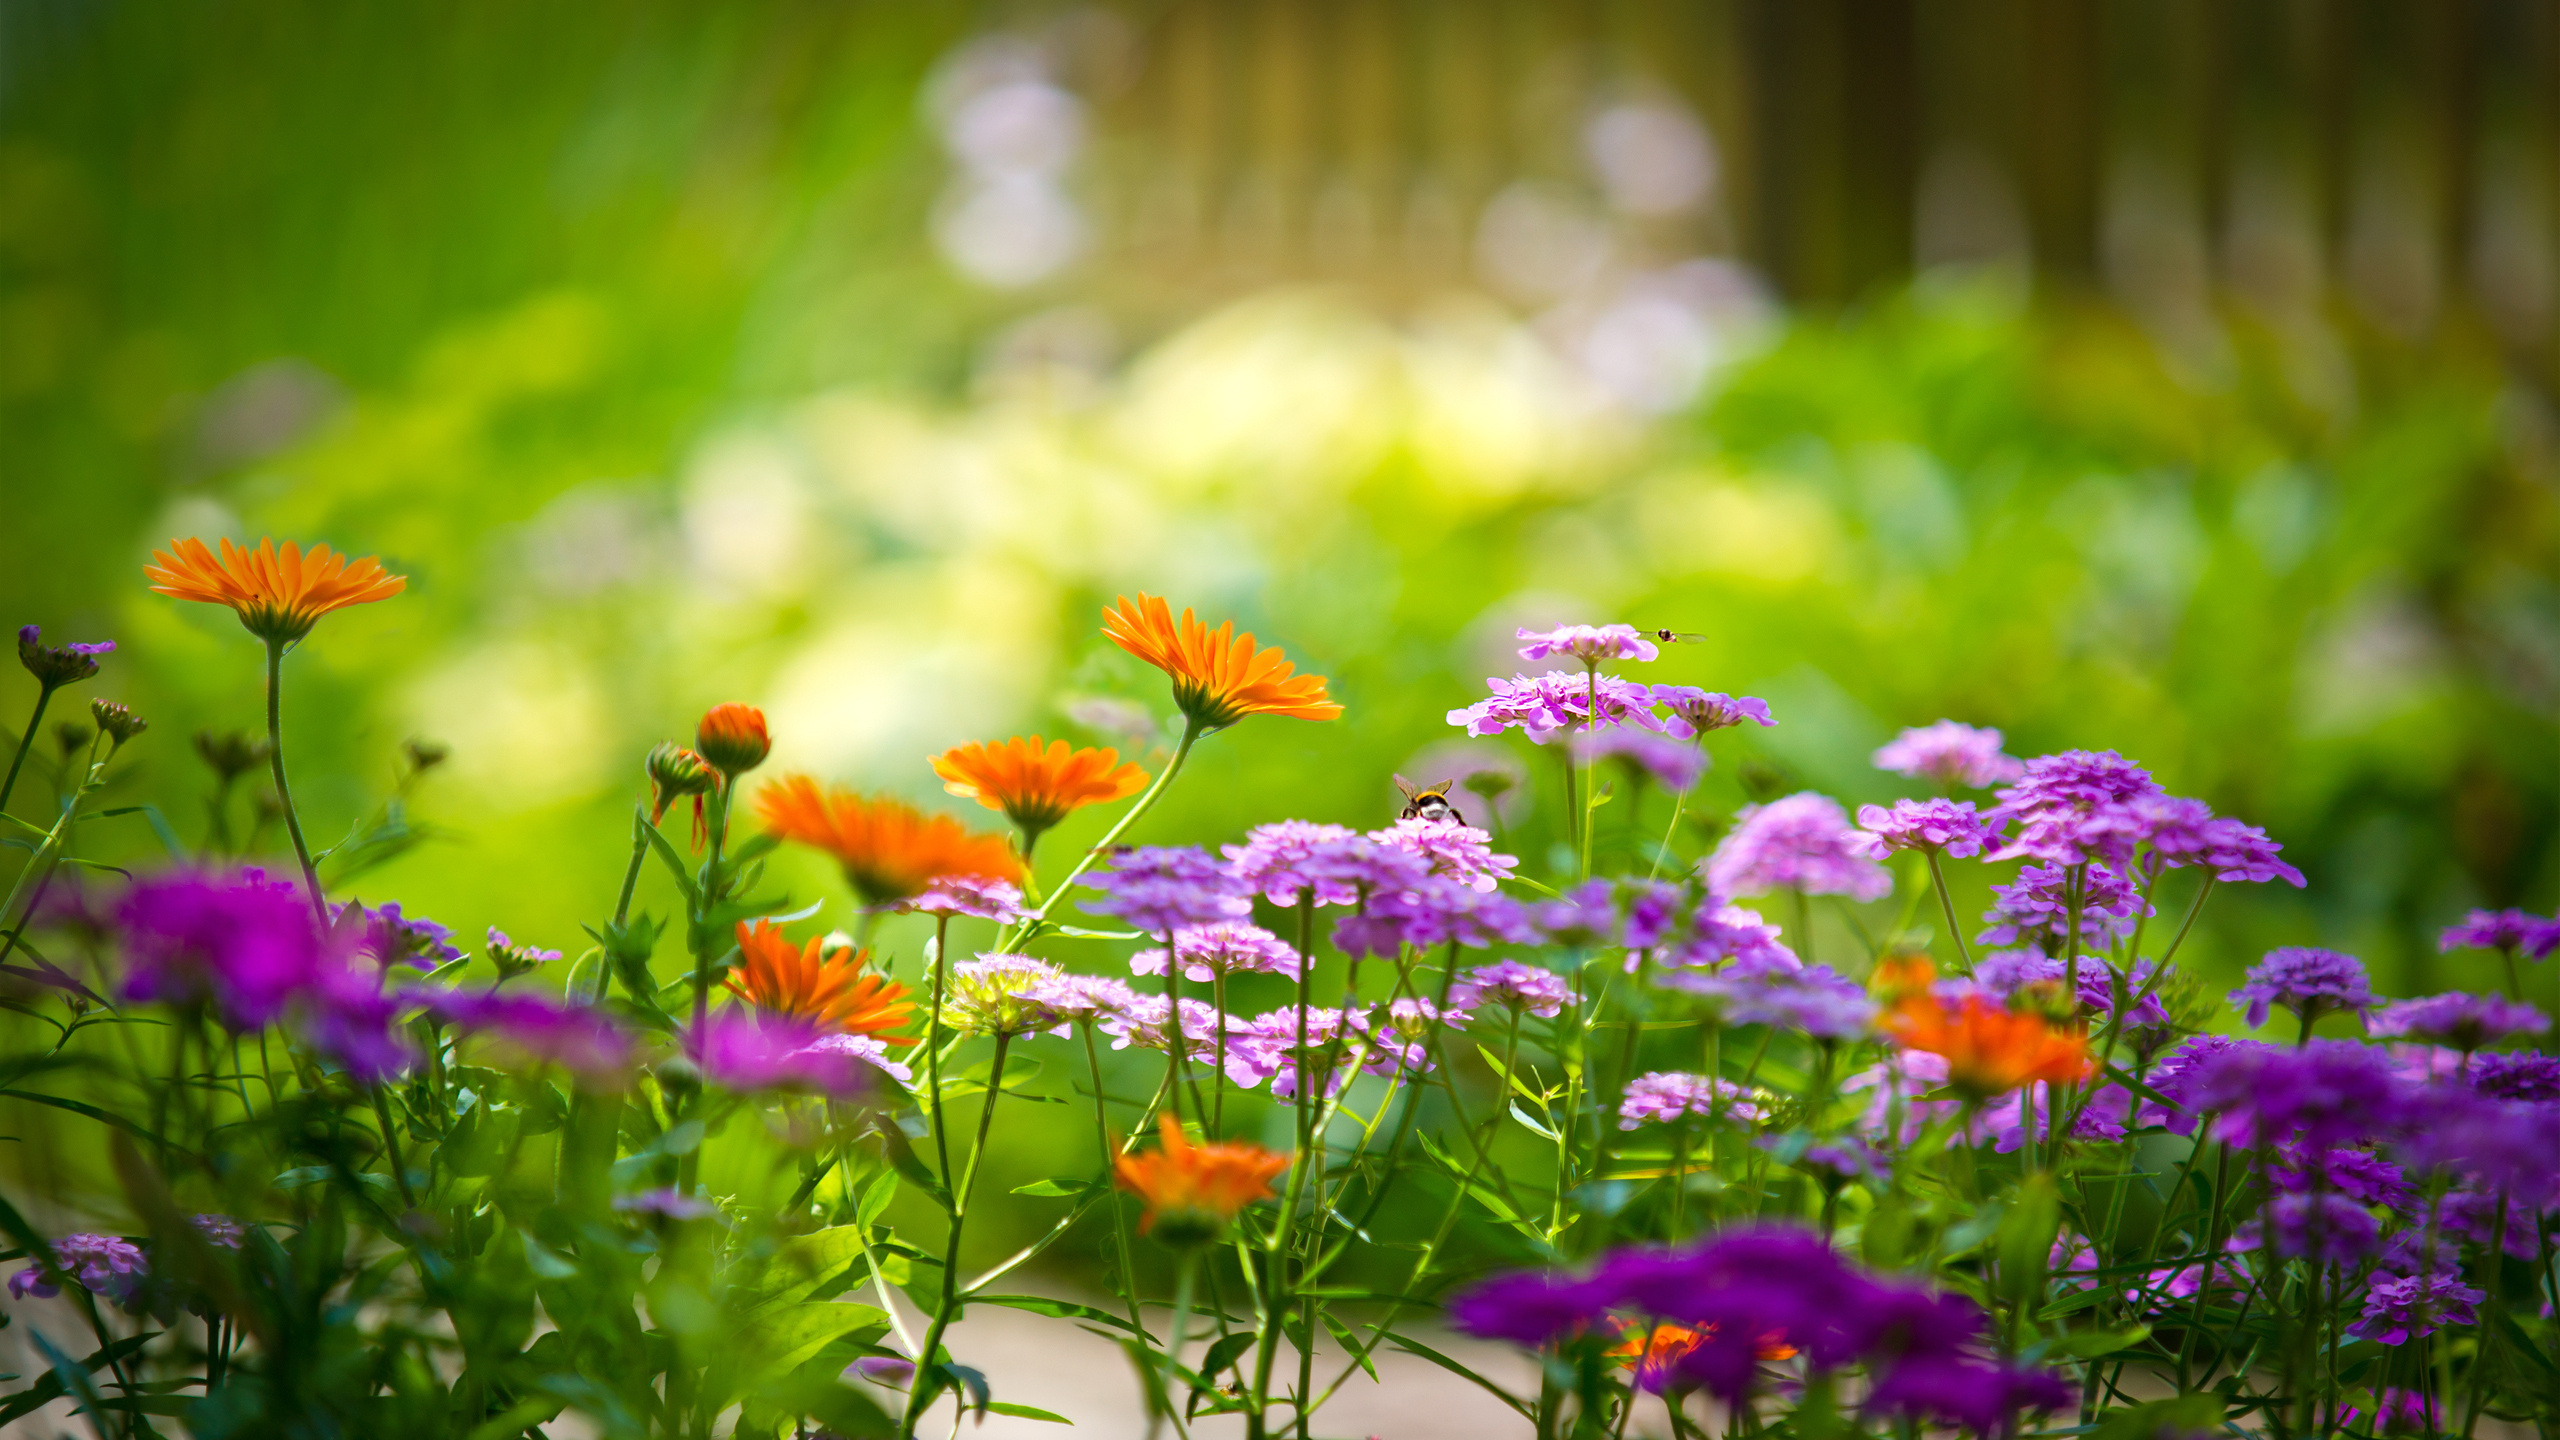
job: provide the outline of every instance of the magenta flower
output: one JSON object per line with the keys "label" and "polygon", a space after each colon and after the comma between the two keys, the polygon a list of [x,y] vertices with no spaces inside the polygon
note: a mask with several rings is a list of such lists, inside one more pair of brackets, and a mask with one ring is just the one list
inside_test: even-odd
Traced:
{"label": "magenta flower", "polygon": [[1979,788],[2020,778],[2026,769],[2022,763],[2002,752],[2003,735],[1998,729],[1982,728],[1943,719],[1932,726],[1905,728],[1895,739],[1873,753],[1872,762],[1875,768],[1952,787]]}
{"label": "magenta flower", "polygon": [[429,971],[461,958],[463,952],[452,943],[449,928],[431,920],[404,916],[397,902],[371,908],[353,902],[332,905],[334,929],[341,936],[353,934],[353,953],[372,959],[384,969],[405,963]]}
{"label": "magenta flower", "polygon": [[1664,722],[1652,713],[1653,697],[1648,686],[1611,676],[1552,671],[1539,677],[1488,678],[1491,696],[1475,704],[1448,712],[1448,722],[1479,736],[1492,736],[1517,727],[1535,743],[1547,743],[1560,734],[1592,725],[1596,714],[1598,723],[1630,725],[1652,730],[1664,729]]}
{"label": "magenta flower", "polygon": [[2368,1018],[2368,1032],[2377,1037],[2403,1037],[2448,1045],[2466,1053],[2512,1038],[2546,1033],[2549,1019],[2533,1005],[2492,995],[2452,992],[2384,1004]]}
{"label": "magenta flower", "polygon": [[1801,962],[1780,939],[1780,931],[1752,910],[1722,902],[1711,895],[1694,909],[1685,928],[1675,932],[1655,957],[1666,972],[1725,966],[1748,973],[1801,970]]}
{"label": "magenta flower", "polygon": [[2142,847],[2137,866],[2148,876],[2162,869],[2201,865],[2211,870],[2218,881],[2260,883],[2280,879],[2300,889],[2306,883],[2300,872],[2279,858],[2282,848],[2260,829],[2227,817],[2216,817],[2202,801],[2163,795],[2144,795],[2124,803],[2114,815]]}
{"label": "magenta flower", "polygon": [[1007,925],[1024,917],[1023,896],[1018,886],[1002,879],[973,875],[946,875],[933,880],[924,891],[897,906],[900,913],[921,913],[944,918],[971,917]]}
{"label": "magenta flower", "polygon": [[1366,838],[1380,846],[1404,850],[1424,860],[1430,874],[1448,879],[1480,892],[1491,892],[1517,866],[1517,858],[1491,851],[1489,832],[1454,821],[1411,818],[1369,833]]}
{"label": "magenta flower", "polygon": [[493,926],[486,931],[485,954],[502,977],[511,978],[544,964],[555,962],[562,958],[560,950],[529,945],[519,945],[505,932]]}
{"label": "magenta flower", "polygon": [[913,1083],[910,1065],[899,1060],[885,1039],[877,1035],[849,1033],[828,1033],[808,1047],[813,1053],[845,1056],[878,1070],[904,1085]]}
{"label": "magenta flower", "polygon": [[[1995,904],[1983,917],[1990,925],[1978,938],[1981,943],[1999,945],[2030,943],[2047,950],[2063,950],[2071,918],[2073,870],[2057,865],[2023,867],[2015,884],[1991,886]],[[2080,937],[2082,944],[2101,946],[2132,931],[2137,917],[2153,913],[2132,880],[2103,865],[2092,863],[2078,870]]]}
{"label": "magenta flower", "polygon": [[700,1198],[688,1195],[672,1187],[660,1188],[614,1197],[610,1206],[618,1213],[655,1217],[673,1221],[685,1221],[706,1218],[716,1213],[715,1208]]}
{"label": "magenta flower", "polygon": [[1610,659],[1652,661],[1659,656],[1658,646],[1641,635],[1632,625],[1622,624],[1599,625],[1566,625],[1544,632],[1521,628],[1516,631],[1516,639],[1528,642],[1518,651],[1522,659],[1534,662],[1556,656],[1569,656],[1591,667]]}
{"label": "magenta flower", "polygon": [[[51,1242],[56,1267],[79,1285],[97,1295],[121,1302],[133,1298],[148,1274],[148,1260],[142,1251],[127,1239],[93,1233],[73,1233]],[[31,1267],[12,1276],[8,1285],[13,1298],[24,1299],[29,1293],[43,1299],[59,1295],[59,1286],[46,1281],[42,1267]]]}
{"label": "magenta flower", "polygon": [[2154,1085],[2197,1111],[2219,1114],[2218,1137],[2242,1145],[2291,1143],[2309,1150],[2327,1150],[2395,1132],[2410,1114],[2410,1094],[2380,1049],[2352,1040],[2315,1040],[2295,1049],[2232,1046],[2209,1054],[2196,1063],[2191,1088],[2183,1075],[2169,1077],[2175,1089]]}
{"label": "magenta flower", "polygon": [[1750,722],[1770,728],[1776,725],[1764,700],[1751,696],[1736,697],[1720,692],[1709,692],[1693,686],[1655,685],[1650,694],[1651,703],[1668,711],[1667,732],[1676,738],[1688,738]]}
{"label": "magenta flower", "polygon": [[2439,950],[2447,952],[2463,948],[2512,950],[2538,962],[2560,948],[2560,919],[2537,917],[2518,908],[2499,911],[2474,910],[2461,922],[2442,931]]}
{"label": "magenta flower", "polygon": [[246,1231],[241,1221],[227,1215],[200,1213],[192,1216],[190,1222],[207,1242],[218,1247],[237,1250],[243,1247]]}
{"label": "magenta flower", "polygon": [[1793,970],[1738,964],[1717,972],[1669,970],[1661,977],[1664,986],[1706,996],[1713,1001],[1722,1021],[1732,1026],[1760,1024],[1801,1031],[1820,1040],[1846,1040],[1864,1037],[1871,1027],[1877,1007],[1864,988],[1822,965]]}
{"label": "magenta flower", "polygon": [[1759,1119],[1759,1111],[1746,1087],[1720,1078],[1684,1072],[1652,1072],[1629,1082],[1618,1111],[1620,1130],[1636,1130],[1641,1124],[1668,1122],[1691,1115],[1712,1120],[1728,1119],[1747,1124]]}
{"label": "magenta flower", "polygon": [[708,1014],[698,1027],[689,1027],[682,1033],[683,1049],[709,1083],[737,1092],[805,1091],[844,1099],[865,1089],[861,1064],[852,1054],[817,1048],[826,1033],[804,1022],[759,1011],[731,1010]]}
{"label": "magenta flower", "polygon": [[18,631],[18,653],[22,664],[47,691],[92,677],[98,672],[98,659],[116,649],[114,642],[69,643],[58,647],[46,647],[40,644],[40,626],[29,624]]}
{"label": "magenta flower", "polygon": [[2380,1392],[2373,1422],[2370,1427],[2359,1427],[2361,1413],[2356,1406],[2342,1406],[2338,1412],[2337,1424],[2340,1431],[2350,1433],[2360,1428],[2383,1434],[2411,1434],[2434,1435],[2442,1432],[2441,1411],[2432,1398],[2421,1391],[2399,1387],[2384,1387]]}
{"label": "magenta flower", "polygon": [[2471,1073],[2472,1086],[2481,1094],[2500,1099],[2542,1102],[2560,1100],[2560,1059],[2534,1052],[2519,1052],[2511,1054],[2481,1056],[2475,1063]]}
{"label": "magenta flower", "polygon": [[1890,809],[1874,805],[1863,805],[1857,813],[1869,854],[1878,859],[1896,850],[1915,849],[1941,852],[1952,858],[1970,858],[1996,842],[2000,825],[1984,820],[1972,803],[1935,799],[1897,801]]}
{"label": "magenta flower", "polygon": [[1512,959],[1469,969],[1454,981],[1449,992],[1452,1006],[1462,1010],[1493,1004],[1542,1018],[1553,1018],[1572,999],[1569,984],[1562,976]]}
{"label": "magenta flower", "polygon": [[[1188,928],[1174,933],[1174,951],[1183,960],[1185,978],[1205,984],[1222,975],[1245,973],[1279,974],[1294,979],[1300,971],[1300,958],[1289,944],[1262,927],[1238,921]],[[1129,962],[1133,974],[1160,975],[1166,972],[1167,953],[1162,947],[1139,951]]]}
{"label": "magenta flower", "polygon": [[1995,793],[1999,803],[1985,815],[1988,820],[2018,820],[2018,831],[1992,859],[2032,858],[2067,867],[2093,861],[2121,867],[2128,864],[2144,827],[2131,802],[2161,793],[2149,774],[2115,753],[2074,751],[2029,760],[2016,783]]}
{"label": "magenta flower", "polygon": [[1131,986],[1116,978],[1062,973],[1040,978],[1025,992],[1028,997],[1064,1023],[1102,1022],[1124,1015],[1139,996]]}
{"label": "magenta flower", "polygon": [[2272,1006],[2283,1006],[2308,1022],[2332,1011],[2366,1012],[2376,1004],[2362,962],[2343,953],[2308,947],[2285,947],[2269,951],[2244,977],[2244,984],[2230,992],[2234,1005],[2245,1005],[2248,1022],[2253,1028],[2265,1023]]}
{"label": "magenta flower", "polygon": [[599,1009],[560,1003],[534,994],[422,989],[408,991],[405,997],[423,1004],[430,1013],[462,1033],[485,1036],[509,1051],[540,1064],[556,1064],[590,1084],[617,1084],[629,1072],[634,1058],[631,1038]]}
{"label": "magenta flower", "polygon": [[1431,876],[1402,891],[1372,896],[1363,914],[1347,916],[1335,924],[1332,935],[1336,947],[1351,955],[1393,957],[1406,945],[1422,950],[1452,943],[1480,949],[1497,944],[1534,944],[1540,937],[1525,908],[1505,895],[1478,891],[1458,881]]}
{"label": "magenta flower", "polygon": [[128,1000],[179,1005],[210,1002],[221,1021],[235,1031],[257,1030],[278,1021],[294,998],[311,990],[334,961],[326,953],[310,906],[289,883],[271,881],[255,870],[228,876],[180,871],[136,880],[114,905],[110,921],[123,940],[126,965],[123,993]]}
{"label": "magenta flower", "polygon": [[1694,745],[1649,730],[1611,725],[1595,732],[1577,733],[1571,741],[1571,752],[1577,761],[1590,763],[1613,758],[1623,760],[1668,792],[1685,793],[1695,786],[1708,768],[1707,756]]}
{"label": "magenta flower", "polygon": [[1249,893],[1257,893],[1276,905],[1293,906],[1311,891],[1316,905],[1350,905],[1359,900],[1372,845],[1348,827],[1289,819],[1248,830],[1245,844],[1222,846],[1231,871]]}
{"label": "magenta flower", "polygon": [[1791,889],[1814,895],[1839,894],[1863,901],[1877,900],[1892,891],[1892,877],[1867,856],[1864,844],[1837,802],[1815,792],[1803,792],[1762,805],[1748,806],[1739,812],[1734,826],[1704,863],[1703,872],[1713,892],[1725,896],[1755,894],[1777,889]]}
{"label": "magenta flower", "polygon": [[1235,876],[1197,847],[1138,847],[1115,854],[1102,869],[1084,876],[1080,883],[1103,892],[1101,898],[1081,902],[1084,910],[1116,916],[1146,933],[1158,934],[1250,916],[1252,904]]}
{"label": "magenta flower", "polygon": [[2449,1325],[2476,1325],[2475,1305],[2487,1298],[2485,1292],[2463,1284],[2458,1278],[2440,1275],[2376,1278],[2369,1286],[2361,1320],[2347,1326],[2347,1334],[2395,1347]]}

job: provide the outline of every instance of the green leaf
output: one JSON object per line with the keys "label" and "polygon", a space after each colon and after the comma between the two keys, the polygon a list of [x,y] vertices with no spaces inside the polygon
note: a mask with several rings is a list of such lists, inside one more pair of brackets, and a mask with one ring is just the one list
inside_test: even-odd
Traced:
{"label": "green leaf", "polygon": [[866,1188],[857,1207],[855,1223],[866,1227],[876,1222],[894,1199],[900,1178],[894,1169],[884,1169]]}
{"label": "green leaf", "polygon": [[1368,1348],[1362,1344],[1354,1332],[1337,1316],[1328,1309],[1319,1312],[1328,1330],[1374,1382],[1379,1378]]}
{"label": "green leaf", "polygon": [[1063,1424],[1072,1426],[1074,1422],[1066,1417],[1049,1411],[1026,1405],[990,1400],[984,1408],[991,1413],[1032,1420]]}
{"label": "green leaf", "polygon": [[967,1298],[970,1304],[991,1304],[1054,1318],[1073,1318],[1102,1323],[1147,1339],[1142,1331],[1135,1330],[1126,1318],[1092,1306],[1038,1296],[970,1294]]}
{"label": "green leaf", "polygon": [[79,1114],[165,1147],[173,1153],[195,1158],[194,1152],[165,1140],[147,1128],[125,1118],[80,1101],[10,1088],[0,1088],[0,1096],[22,1099]]}
{"label": "green leaf", "polygon": [[2202,1392],[2101,1413],[2090,1435],[2091,1440],[2150,1440],[2162,1433],[2212,1432],[2220,1429],[2225,1419],[2225,1399],[2218,1393]]}
{"label": "green leaf", "polygon": [[1997,1248],[1997,1292],[2015,1304],[2041,1299],[2051,1252],[2061,1222],[2058,1190],[2050,1174],[2036,1171],[2023,1179],[1999,1228]]}
{"label": "green leaf", "polygon": [[[1476,1384],[1526,1418],[1535,1418],[1532,1407],[1500,1385],[1436,1350],[1397,1332],[1389,1331],[1386,1338],[1400,1349],[1429,1361]],[[1331,1323],[1332,1317],[1327,1314],[1326,1319]],[[1363,1364],[1366,1369],[1366,1359],[1363,1355]]]}
{"label": "green leaf", "polygon": [[2047,1352],[2050,1356],[2074,1359],[2090,1359],[2133,1348],[2149,1337],[2152,1328],[2144,1323],[2116,1329],[2078,1331],[2065,1336],[2051,1345]]}
{"label": "green leaf", "polygon": [[1209,1347],[1198,1364],[1197,1373],[1204,1382],[1213,1383],[1217,1375],[1236,1363],[1239,1357],[1251,1350],[1258,1338],[1253,1332],[1240,1330],[1223,1337]]}
{"label": "green leaf", "polygon": [[1515,1103],[1509,1107],[1509,1114],[1525,1127],[1541,1137],[1551,1142],[1557,1142],[1560,1138],[1556,1131],[1532,1117],[1519,1104]]}
{"label": "green leaf", "polygon": [[1089,1180],[1068,1182],[1044,1178],[1012,1189],[1013,1194],[1042,1198],[1056,1198],[1081,1196],[1100,1188],[1097,1183]]}

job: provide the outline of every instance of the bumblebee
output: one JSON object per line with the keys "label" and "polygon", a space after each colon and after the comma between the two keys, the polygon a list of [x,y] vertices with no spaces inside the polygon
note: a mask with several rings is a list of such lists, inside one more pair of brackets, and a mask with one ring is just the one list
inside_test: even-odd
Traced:
{"label": "bumblebee", "polygon": [[1407,800],[1398,818],[1450,821],[1460,824],[1470,823],[1447,796],[1455,782],[1445,780],[1429,787],[1418,788],[1400,774],[1393,779]]}

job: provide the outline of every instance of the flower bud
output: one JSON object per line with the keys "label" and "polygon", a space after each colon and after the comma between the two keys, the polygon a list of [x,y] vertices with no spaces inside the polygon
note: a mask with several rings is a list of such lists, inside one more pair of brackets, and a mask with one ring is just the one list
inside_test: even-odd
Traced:
{"label": "flower bud", "polygon": [[57,724],[54,736],[66,763],[89,743],[94,733],[89,727],[73,720],[65,720]]}
{"label": "flower bud", "polygon": [[118,747],[128,742],[148,728],[148,722],[121,703],[97,698],[91,702],[91,713],[99,729],[108,735]]}
{"label": "flower bud", "polygon": [[698,725],[695,749],[701,757],[727,777],[735,777],[763,763],[771,748],[765,718],[759,709],[735,702],[715,706],[705,713]]}
{"label": "flower bud", "polygon": [[214,771],[222,784],[227,785],[249,771],[265,764],[270,756],[269,741],[240,731],[220,732],[201,730],[194,735],[193,744],[198,754]]}
{"label": "flower bud", "polygon": [[652,749],[646,761],[646,769],[652,788],[653,799],[652,824],[657,823],[676,799],[704,794],[717,783],[717,775],[702,755],[670,742],[663,742]]}
{"label": "flower bud", "polygon": [[47,648],[39,643],[40,626],[31,624],[22,627],[18,634],[18,652],[22,664],[48,690],[92,677],[98,672],[98,657],[114,651],[114,642],[76,643]]}

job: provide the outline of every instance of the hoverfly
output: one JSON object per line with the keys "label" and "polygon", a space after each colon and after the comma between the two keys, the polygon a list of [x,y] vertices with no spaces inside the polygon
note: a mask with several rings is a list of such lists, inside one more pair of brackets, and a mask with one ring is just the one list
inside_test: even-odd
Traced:
{"label": "hoverfly", "polygon": [[1393,779],[1407,801],[1398,819],[1421,819],[1469,823],[1447,795],[1455,782],[1445,780],[1428,787],[1419,788],[1402,776],[1397,774]]}
{"label": "hoverfly", "polygon": [[1675,631],[1667,628],[1654,629],[1649,632],[1660,642],[1666,644],[1703,642],[1709,638],[1704,633]]}

